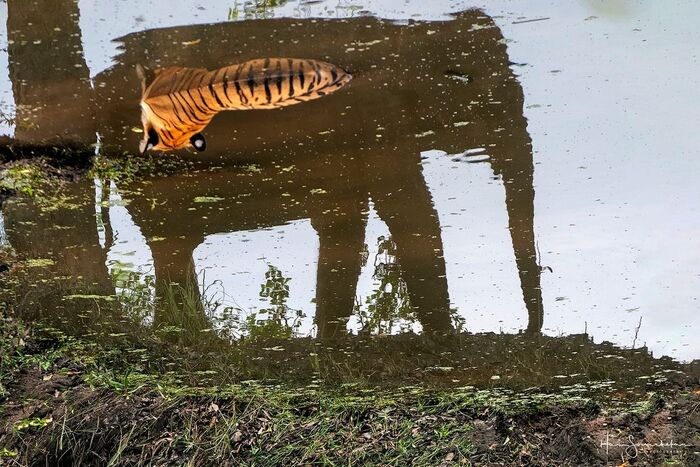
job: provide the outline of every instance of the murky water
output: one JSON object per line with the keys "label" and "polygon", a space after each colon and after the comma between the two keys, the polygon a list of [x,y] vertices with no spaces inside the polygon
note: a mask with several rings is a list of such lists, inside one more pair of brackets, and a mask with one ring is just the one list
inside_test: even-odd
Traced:
{"label": "murky water", "polygon": [[546,384],[554,378],[582,376],[595,360],[599,378],[645,378],[663,367],[650,355],[688,361],[700,357],[698,303],[700,285],[698,160],[694,134],[700,97],[687,79],[700,71],[694,44],[699,33],[684,21],[700,10],[688,4],[665,10],[651,2],[581,2],[570,8],[544,2],[522,6],[490,4],[482,10],[459,2],[421,7],[419,3],[287,3],[267,8],[204,2],[194,10],[178,3],[148,15],[124,4],[73,1],[39,2],[7,0],[6,43],[0,62],[8,64],[9,81],[0,89],[5,126],[1,130],[17,144],[94,144],[103,154],[131,156],[139,153],[141,84],[134,68],[178,66],[213,69],[259,57],[301,57],[328,61],[354,74],[351,83],[329,96],[284,109],[222,112],[205,128],[207,151],[158,155],[158,160],[184,160],[177,168],[130,180],[88,179],[67,189],[59,203],[12,200],[3,207],[5,239],[21,256],[34,259],[23,270],[30,283],[16,286],[25,313],[46,318],[72,331],[89,332],[98,321],[126,329],[162,330],[171,337],[189,335],[219,343],[279,339],[272,346],[247,348],[247,355],[264,367],[264,376],[310,374],[319,347],[337,347],[332,358],[353,380],[389,374],[406,381],[426,379],[492,385],[504,371],[518,385]]}

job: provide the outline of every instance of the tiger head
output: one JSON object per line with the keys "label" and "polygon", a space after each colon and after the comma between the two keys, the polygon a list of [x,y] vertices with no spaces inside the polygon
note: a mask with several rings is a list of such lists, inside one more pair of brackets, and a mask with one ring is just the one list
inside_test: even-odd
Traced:
{"label": "tiger head", "polygon": [[141,101],[141,117],[144,137],[140,143],[140,151],[142,155],[151,150],[167,151],[189,147],[201,152],[206,149],[206,140],[200,131],[207,125],[189,121],[184,124],[173,118],[174,110],[165,106],[160,106],[156,109],[152,108],[153,103],[148,103]]}

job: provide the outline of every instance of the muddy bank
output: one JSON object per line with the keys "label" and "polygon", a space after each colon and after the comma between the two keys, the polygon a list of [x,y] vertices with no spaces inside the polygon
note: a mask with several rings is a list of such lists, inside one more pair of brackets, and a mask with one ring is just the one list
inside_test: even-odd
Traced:
{"label": "muddy bank", "polygon": [[[163,340],[145,339],[132,349],[117,346],[124,333],[144,337],[122,319],[101,330],[101,335],[113,335],[103,348],[90,341],[24,324],[8,314],[14,303],[3,303],[0,375],[0,465],[105,465],[317,464],[426,465],[618,465],[697,464],[700,447],[700,383],[697,365],[680,365],[669,359],[653,358],[645,349],[620,349],[610,344],[593,344],[587,336],[543,337],[535,345],[520,335],[489,334],[452,337],[443,344],[411,334],[338,343],[343,358],[322,346],[315,351],[317,360],[309,361],[310,340],[299,339],[280,353],[277,344],[239,349],[215,368],[233,373],[238,383],[208,384],[216,347],[191,349],[192,343],[180,342],[182,353],[175,359]],[[156,159],[132,158],[120,160],[102,160],[75,171],[42,159],[12,161],[3,167],[16,184],[11,193],[42,198],[41,207],[54,209],[56,188],[81,176],[135,177],[154,170],[177,170],[176,164]],[[555,389],[551,382],[565,374],[596,382],[623,375],[642,382],[631,398],[622,387],[614,403],[595,394]],[[283,383],[250,381],[275,372],[306,375],[320,364],[326,371],[310,384],[292,379]],[[73,326],[75,335],[90,334],[98,322],[94,314],[86,314],[84,328]],[[33,276],[37,274],[37,259],[18,258],[16,267]],[[371,377],[363,384],[341,384],[350,369]],[[650,388],[643,378],[658,374],[668,375],[662,384]],[[479,388],[448,384],[455,378],[483,383]],[[173,367],[191,372],[176,378],[158,371]],[[380,381],[394,380],[404,382],[379,388]],[[520,363],[514,367],[506,356],[517,355]],[[541,379],[541,386],[529,389],[526,383]],[[114,300],[99,305],[105,314]],[[34,291],[46,288],[38,277]],[[460,361],[458,368],[448,368],[449,361]],[[534,379],[534,369],[548,369]],[[138,360],[154,362],[143,366],[133,364]],[[491,377],[504,375],[488,387]],[[203,333],[195,334],[200,347]],[[255,362],[249,369],[243,358]],[[59,302],[50,300],[50,311]]]}
{"label": "muddy bank", "polygon": [[130,180],[137,176],[146,177],[171,173],[177,170],[190,167],[190,164],[177,157],[164,158],[155,156],[136,156],[127,154],[117,157],[96,156],[95,148],[76,144],[64,143],[57,145],[41,145],[20,143],[0,135],[0,207],[8,197],[21,195],[36,198],[45,203],[51,203],[52,199],[60,196],[63,190],[68,184],[77,182],[86,177],[94,177],[116,181]]}
{"label": "muddy bank", "polygon": [[90,146],[79,143],[68,141],[56,141],[53,143],[29,143],[17,140],[7,136],[0,135],[0,164],[21,161],[30,161],[34,159],[43,159],[55,168],[85,170],[90,167],[92,160],[96,153],[94,145]]}
{"label": "muddy bank", "polygon": [[3,321],[1,386],[0,462],[10,465],[60,464],[167,465],[257,464],[262,465],[329,463],[367,463],[375,465],[446,465],[450,464],[561,465],[658,465],[666,461],[695,466],[700,448],[700,387],[696,375],[677,382],[662,396],[657,394],[616,407],[588,397],[531,391],[479,390],[469,387],[445,389],[427,389],[414,386],[387,390],[346,387],[325,388],[322,383],[296,388],[261,384],[253,381],[224,387],[199,388],[174,384],[156,374],[131,373],[109,365],[109,357],[77,339],[64,340],[31,329],[6,316]]}
{"label": "muddy bank", "polygon": [[56,144],[33,144],[20,142],[6,136],[0,136],[0,205],[7,197],[21,193],[29,195],[34,195],[36,191],[44,187],[49,183],[58,184],[77,181],[93,167],[95,154],[95,148],[79,144],[62,141]]}
{"label": "muddy bank", "polygon": [[12,153],[12,146],[5,146],[0,140],[0,207],[10,196],[23,195],[33,196],[42,193],[51,184],[54,189],[63,184],[77,181],[89,171],[92,166],[92,157],[88,158],[79,155],[73,159],[69,150],[65,152],[69,158],[65,159],[51,155],[46,155],[50,151],[40,150],[16,153]]}

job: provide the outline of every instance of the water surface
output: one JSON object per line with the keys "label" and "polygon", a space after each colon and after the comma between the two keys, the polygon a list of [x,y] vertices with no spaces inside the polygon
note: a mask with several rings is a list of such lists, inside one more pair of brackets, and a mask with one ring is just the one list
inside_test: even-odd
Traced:
{"label": "water surface", "polygon": [[[31,269],[32,285],[22,289],[26,313],[55,319],[65,327],[81,328],[98,303],[129,303],[99,319],[147,329],[210,330],[217,341],[263,338],[286,339],[269,347],[307,355],[309,342],[335,343],[352,356],[345,364],[364,376],[378,371],[366,361],[398,360],[396,374],[409,380],[429,368],[459,368],[446,379],[463,383],[500,381],[498,368],[514,368],[513,352],[534,358],[521,366],[540,376],[512,376],[526,386],[557,376],[577,374],[584,364],[573,347],[587,348],[591,359],[671,357],[685,362],[698,358],[698,235],[698,158],[692,130],[697,124],[697,99],[686,79],[698,72],[697,56],[690,45],[698,34],[682,20],[699,11],[690,5],[663,10],[649,3],[602,8],[595,2],[580,2],[572,9],[541,2],[513,12],[514,6],[446,4],[424,12],[418,4],[345,5],[286,3],[274,8],[233,11],[204,3],[188,16],[184,6],[172,5],[173,15],[138,16],[117,5],[108,7],[66,0],[51,7],[11,1],[6,5],[8,82],[1,107],[15,118],[2,130],[18,144],[96,144],[104,155],[131,157],[138,152],[140,84],[134,67],[188,66],[211,69],[259,57],[307,57],[331,62],[351,72],[355,79],[345,88],[322,99],[277,111],[221,112],[205,130],[208,150],[157,156],[186,161],[179,168],[129,180],[88,179],[69,188],[64,202],[49,206],[23,199],[5,203],[3,217],[8,242],[23,257],[48,260]],[[196,318],[175,315],[154,302],[193,302]],[[634,378],[655,373],[658,365],[647,359]],[[269,362],[275,375],[276,352],[267,350],[254,357]],[[386,344],[351,344],[372,336],[390,336]],[[188,290],[186,297],[173,297],[173,282]],[[605,366],[607,378],[622,378],[620,370]],[[432,343],[412,336],[441,336]]]}

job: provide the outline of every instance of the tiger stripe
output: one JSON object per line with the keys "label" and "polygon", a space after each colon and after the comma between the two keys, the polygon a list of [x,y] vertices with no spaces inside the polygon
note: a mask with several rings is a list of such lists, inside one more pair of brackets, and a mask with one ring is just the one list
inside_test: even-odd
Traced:
{"label": "tiger stripe", "polygon": [[158,141],[154,149],[169,150],[187,146],[191,137],[206,127],[218,112],[228,110],[274,109],[316,99],[339,89],[350,81],[351,76],[340,68],[328,63],[314,60],[286,58],[267,58],[252,60],[210,71],[199,69],[175,67],[158,70],[155,79],[145,90],[141,99],[142,119],[146,139],[152,130],[156,132]]}

